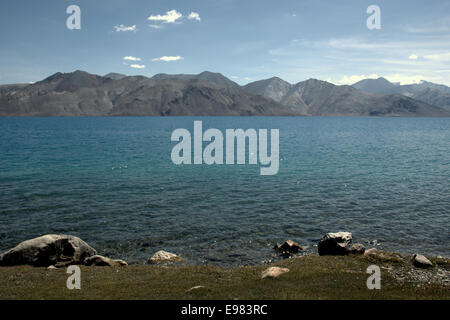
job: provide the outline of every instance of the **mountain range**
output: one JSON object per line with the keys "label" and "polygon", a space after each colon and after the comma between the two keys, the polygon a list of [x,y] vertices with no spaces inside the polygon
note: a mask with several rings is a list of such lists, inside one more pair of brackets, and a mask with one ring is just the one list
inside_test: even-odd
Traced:
{"label": "mountain range", "polygon": [[436,106],[433,90],[438,90],[439,85],[429,86],[429,96],[422,92],[419,99],[406,90],[389,92],[392,86],[369,82],[360,82],[352,86],[339,86],[320,80],[310,79],[293,85],[277,77],[250,83],[242,87],[219,73],[203,72],[197,75],[176,75],[158,74],[150,78],[142,76],[127,76],[116,73],[110,73],[104,76],[95,75],[82,71],[77,71],[70,73],[57,73],[41,81],[31,84],[0,85],[0,116],[179,116],[183,115],[200,116],[248,116],[252,115],[271,116],[426,116],[434,117],[450,115],[450,111]]}
{"label": "mountain range", "polygon": [[355,88],[366,92],[385,95],[390,94],[400,94],[414,99],[449,110],[450,110],[450,88],[444,85],[431,83],[432,82],[422,81],[416,84],[402,85],[390,82],[383,77],[376,79],[364,79],[352,85]]}

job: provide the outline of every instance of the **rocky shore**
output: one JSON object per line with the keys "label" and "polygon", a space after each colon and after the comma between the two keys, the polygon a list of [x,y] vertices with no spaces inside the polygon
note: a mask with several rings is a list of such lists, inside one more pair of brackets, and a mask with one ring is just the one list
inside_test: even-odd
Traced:
{"label": "rocky shore", "polygon": [[[315,260],[328,256],[342,257],[342,259],[357,258],[365,262],[385,264],[383,271],[387,273],[399,282],[406,281],[414,282],[418,284],[429,284],[438,285],[450,289],[450,260],[443,257],[427,257],[418,253],[410,256],[399,253],[380,251],[375,248],[366,249],[362,243],[353,243],[353,235],[349,232],[338,232],[325,234],[318,244],[318,256],[313,254],[305,254],[302,246],[293,240],[287,240],[283,243],[277,243],[273,249],[283,258],[288,261],[313,256]],[[99,266],[107,266],[120,269],[128,265],[126,261],[119,259],[113,259],[96,254],[97,250],[79,238],[71,235],[46,235],[25,241],[0,255],[0,266],[6,267],[29,266],[56,269],[72,265],[80,265],[88,267]],[[158,266],[178,265],[186,260],[176,254],[160,250],[155,253],[145,262],[149,265]],[[270,266],[261,271],[260,278],[277,278],[291,271],[288,267]]]}
{"label": "rocky shore", "polygon": [[[0,255],[0,266],[8,266],[29,265],[39,267],[48,267],[53,266],[57,268],[70,265],[103,266],[124,266],[129,265],[124,260],[118,259],[111,259],[97,254],[97,250],[93,248],[84,241],[76,236],[66,235],[56,235],[50,234],[21,242],[15,247],[1,254]],[[379,251],[375,248],[367,249],[360,243],[353,243],[353,235],[349,232],[338,232],[336,233],[328,233],[322,237],[318,244],[318,252],[319,256],[344,256],[354,254],[368,256],[382,256],[387,254]],[[273,249],[277,252],[284,258],[290,258],[298,255],[302,255],[303,249],[301,245],[292,240],[287,240],[281,244],[277,243]],[[148,264],[160,264],[177,263],[185,260],[177,255],[163,250],[160,250],[146,260]],[[420,268],[429,268],[434,266],[430,260],[421,254],[417,253],[411,256],[411,261],[414,266]],[[401,254],[397,254],[400,260]]]}

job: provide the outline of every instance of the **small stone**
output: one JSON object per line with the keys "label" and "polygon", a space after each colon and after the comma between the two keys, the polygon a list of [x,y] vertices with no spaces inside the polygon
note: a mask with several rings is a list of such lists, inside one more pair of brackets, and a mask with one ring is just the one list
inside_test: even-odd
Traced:
{"label": "small stone", "polygon": [[286,268],[272,267],[270,267],[262,272],[261,277],[263,279],[267,277],[270,278],[276,278],[285,273],[289,272],[290,270]]}
{"label": "small stone", "polygon": [[378,250],[375,248],[370,248],[372,249],[365,250],[364,255],[365,256],[376,256],[378,254]]}
{"label": "small stone", "polygon": [[185,291],[187,292],[191,292],[191,291],[203,288],[205,288],[205,286],[199,285],[197,286],[195,286]]}
{"label": "small stone", "polygon": [[152,257],[148,259],[148,263],[152,264],[167,263],[171,263],[180,262],[181,258],[175,254],[161,250],[157,252],[152,256]]}
{"label": "small stone", "polygon": [[352,254],[364,254],[365,252],[365,247],[364,245],[360,243],[355,243],[357,244],[353,244],[349,249],[349,253]]}
{"label": "small stone", "polygon": [[431,267],[433,266],[432,262],[424,256],[419,254],[414,254],[413,257],[413,262],[414,266],[422,268],[426,268]]}
{"label": "small stone", "polygon": [[58,269],[53,265],[51,265],[46,268],[50,270]]}
{"label": "small stone", "polygon": [[94,255],[94,256],[86,258],[84,262],[85,266],[108,266],[112,267],[125,266],[129,265],[123,260],[117,259],[112,259],[98,255]]}

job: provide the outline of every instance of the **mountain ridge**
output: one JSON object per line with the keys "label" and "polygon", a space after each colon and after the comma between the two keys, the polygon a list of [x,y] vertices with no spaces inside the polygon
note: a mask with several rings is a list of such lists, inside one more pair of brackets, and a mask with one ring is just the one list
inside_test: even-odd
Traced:
{"label": "mountain ridge", "polygon": [[[356,82],[352,86],[359,90],[371,93],[387,95],[385,94],[400,94],[414,99],[423,102],[448,110],[450,110],[450,87],[441,84],[437,84],[423,80],[416,84],[401,85],[392,83],[382,77],[377,79],[366,79]],[[381,84],[380,78],[385,83],[383,86]]]}
{"label": "mountain ridge", "polygon": [[402,95],[390,95],[382,96],[362,91],[350,86],[338,86],[322,80],[310,79],[295,84],[291,84],[277,77],[254,82],[241,86],[221,74],[207,71],[195,75],[185,74],[172,75],[158,74],[150,78],[143,76],[130,76],[114,73],[101,76],[78,70],[70,73],[58,72],[42,80],[32,84],[0,85],[0,116],[179,116],[183,115],[202,116],[220,116],[225,115],[238,116],[247,115],[296,116],[310,115],[316,116],[450,116],[450,112]]}

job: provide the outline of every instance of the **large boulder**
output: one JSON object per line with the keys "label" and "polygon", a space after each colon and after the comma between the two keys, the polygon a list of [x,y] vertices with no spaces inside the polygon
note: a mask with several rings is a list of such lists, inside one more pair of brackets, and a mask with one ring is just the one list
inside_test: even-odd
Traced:
{"label": "large boulder", "polygon": [[78,237],[67,235],[45,235],[40,237],[24,241],[15,247],[7,251],[0,255],[0,266],[11,266],[22,265],[43,266],[77,264],[82,264],[85,259],[96,254],[96,250]]}
{"label": "large boulder", "polygon": [[349,248],[352,243],[352,233],[348,232],[338,232],[336,233],[328,233],[322,238],[318,244],[318,251],[320,256],[329,255],[347,255],[349,252]]}

